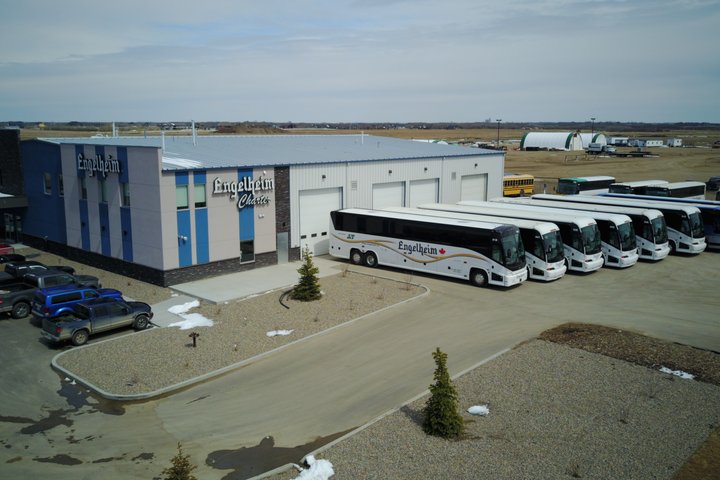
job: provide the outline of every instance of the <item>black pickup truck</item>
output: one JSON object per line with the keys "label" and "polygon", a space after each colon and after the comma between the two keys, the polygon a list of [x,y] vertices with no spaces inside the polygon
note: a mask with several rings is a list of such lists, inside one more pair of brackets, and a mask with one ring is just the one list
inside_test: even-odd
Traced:
{"label": "black pickup truck", "polygon": [[60,271],[71,274],[75,273],[74,267],[60,265],[56,266],[49,266],[40,262],[29,260],[31,261],[13,261],[5,264],[4,271],[17,278],[20,279],[26,274],[31,273],[43,273],[49,271]]}
{"label": "black pickup truck", "polygon": [[130,326],[137,330],[142,330],[148,327],[153,316],[150,305],[143,302],[127,301],[111,298],[99,298],[74,305],[72,312],[62,316],[43,319],[43,329],[41,333],[44,338],[56,343],[69,340],[74,345],[78,346],[86,343],[90,335],[119,328]]}
{"label": "black pickup truck", "polygon": [[98,277],[87,275],[73,275],[62,271],[52,270],[41,272],[37,272],[25,274],[22,278],[22,282],[32,285],[36,288],[45,288],[66,285],[74,285],[93,288],[102,288]]}
{"label": "black pickup truck", "polygon": [[9,312],[13,318],[17,319],[26,317],[30,313],[31,309],[30,305],[35,294],[36,288],[32,285],[22,282],[17,281],[14,283],[9,283],[0,286],[0,313],[5,313]]}

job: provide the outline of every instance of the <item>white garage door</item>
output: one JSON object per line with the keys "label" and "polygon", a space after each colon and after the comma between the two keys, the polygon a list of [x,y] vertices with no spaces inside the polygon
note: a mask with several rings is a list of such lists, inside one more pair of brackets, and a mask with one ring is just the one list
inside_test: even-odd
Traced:
{"label": "white garage door", "polygon": [[373,184],[373,192],[372,209],[380,209],[390,207],[401,207],[405,206],[405,193],[404,182],[392,182],[388,183]]}
{"label": "white garage door", "polygon": [[428,179],[426,180],[422,180],[410,181],[409,190],[409,207],[413,208],[425,203],[438,203],[438,186],[439,184],[438,179]]}
{"label": "white garage door", "polygon": [[299,192],[300,220],[300,248],[303,252],[306,244],[313,255],[323,255],[329,252],[329,239],[328,235],[330,220],[329,212],[342,208],[342,188],[334,188],[306,190]]}
{"label": "white garage door", "polygon": [[461,200],[470,200],[487,201],[487,174],[479,174],[477,175],[469,175],[461,177]]}

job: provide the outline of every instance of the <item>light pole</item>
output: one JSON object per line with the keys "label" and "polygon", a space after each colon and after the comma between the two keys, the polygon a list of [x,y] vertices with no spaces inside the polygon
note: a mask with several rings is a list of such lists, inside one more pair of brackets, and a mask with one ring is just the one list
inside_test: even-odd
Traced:
{"label": "light pole", "polygon": [[592,117],[590,118],[592,123],[591,124],[591,139],[593,135],[594,137],[594,121],[597,119],[594,117]]}
{"label": "light pole", "polygon": [[496,119],[497,125],[497,140],[496,145],[498,150],[500,149],[499,138],[500,122],[501,124],[502,119]]}

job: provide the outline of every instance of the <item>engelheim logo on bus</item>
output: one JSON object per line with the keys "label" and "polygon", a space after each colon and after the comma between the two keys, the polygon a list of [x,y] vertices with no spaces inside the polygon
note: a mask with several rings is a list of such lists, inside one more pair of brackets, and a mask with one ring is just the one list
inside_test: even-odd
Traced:
{"label": "engelheim logo on bus", "polygon": [[121,173],[121,166],[120,162],[112,157],[109,153],[106,158],[102,154],[98,154],[93,158],[86,158],[81,152],[77,157],[78,170],[86,171],[90,177],[98,173],[106,177],[108,173]]}
{"label": "engelheim logo on bus", "polygon": [[409,254],[416,253],[427,256],[435,255],[439,254],[437,248],[424,245],[418,242],[414,243],[407,243],[399,240],[398,245],[398,249]]}

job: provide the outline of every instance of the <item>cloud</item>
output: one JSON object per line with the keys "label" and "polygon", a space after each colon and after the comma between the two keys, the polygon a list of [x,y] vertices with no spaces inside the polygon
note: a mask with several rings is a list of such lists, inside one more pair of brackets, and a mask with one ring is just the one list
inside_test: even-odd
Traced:
{"label": "cloud", "polygon": [[[510,0],[503,2],[456,0],[451,2],[350,0],[240,2],[229,0],[183,4],[168,1],[103,3],[84,1],[49,2],[0,0],[0,8],[9,13],[0,18],[0,42],[14,47],[0,52],[0,104],[6,119],[83,120],[153,120],[191,118],[198,120],[339,121],[467,121],[497,116],[511,120],[546,120],[583,119],[591,114],[599,118],[654,121],[717,120],[718,100],[707,96],[718,82],[718,63],[713,64],[720,20],[718,1],[674,1]],[[658,105],[673,104],[665,114]]]}

